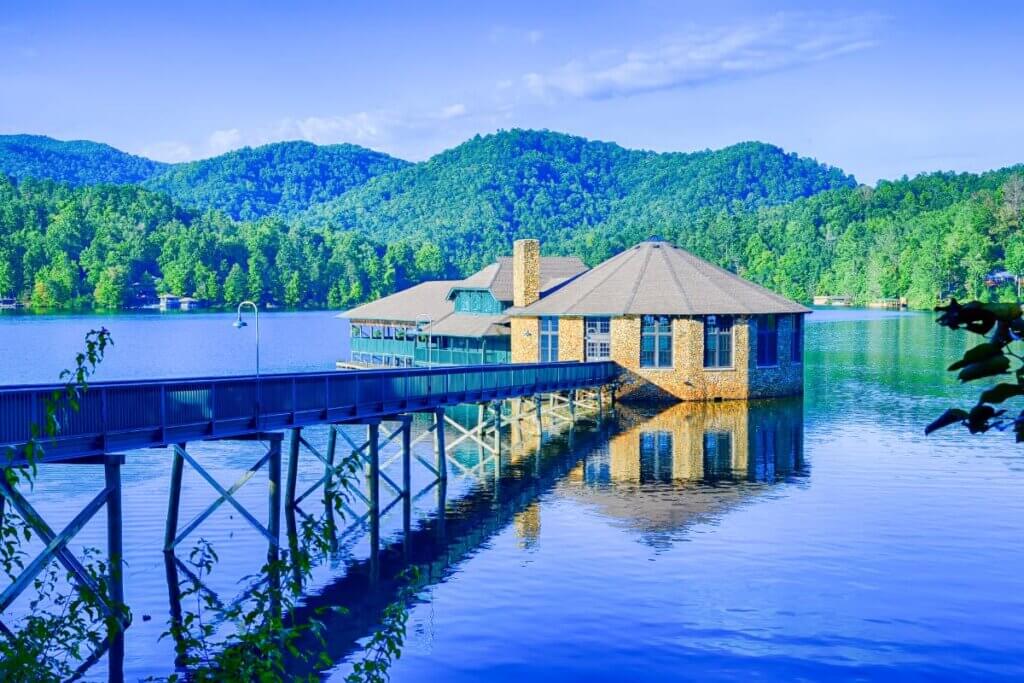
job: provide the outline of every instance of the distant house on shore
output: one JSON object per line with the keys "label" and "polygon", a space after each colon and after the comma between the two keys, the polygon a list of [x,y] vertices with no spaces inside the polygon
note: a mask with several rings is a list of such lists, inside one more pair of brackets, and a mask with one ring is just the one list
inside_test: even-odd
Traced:
{"label": "distant house on shore", "polygon": [[428,282],[341,314],[352,321],[352,364],[359,366],[405,366],[439,364],[612,360],[623,368],[620,395],[691,400],[735,399],[796,394],[803,390],[803,318],[810,310],[657,238],[651,238],[588,270],[576,259],[541,257],[537,240],[517,240],[511,259],[503,259],[462,281]]}
{"label": "distant house on shore", "polygon": [[206,300],[189,297],[181,297],[170,294],[161,294],[159,297],[159,305],[161,310],[180,310],[187,311],[199,309],[208,307]]}

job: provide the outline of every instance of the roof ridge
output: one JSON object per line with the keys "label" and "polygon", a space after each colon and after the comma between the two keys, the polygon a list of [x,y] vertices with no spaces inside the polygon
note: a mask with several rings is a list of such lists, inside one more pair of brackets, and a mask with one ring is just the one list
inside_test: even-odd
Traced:
{"label": "roof ridge", "polygon": [[678,275],[670,262],[666,252],[663,251],[662,255],[666,267],[670,273],[676,285],[680,295],[687,307],[692,310],[693,308],[693,303],[685,293],[685,289],[679,279]]}
{"label": "roof ridge", "polygon": [[[704,266],[708,266],[713,270],[718,271],[737,280],[747,286],[777,302],[788,304],[793,303],[785,297],[775,292],[768,288],[740,276],[720,266],[684,250],[680,250],[697,261],[698,265]],[[721,291],[725,291],[710,277],[704,276]]]}
{"label": "roof ridge", "polygon": [[634,302],[650,261],[653,249],[648,248],[640,273],[633,285],[633,287],[628,300],[624,308],[624,312],[629,312]]}
{"label": "roof ridge", "polygon": [[615,268],[609,269],[609,273],[587,291],[586,295],[590,294],[618,272],[628,262],[629,258],[618,258],[627,254],[630,250],[626,250],[608,260],[587,272],[592,273],[600,269],[602,265],[606,265],[611,263],[618,259],[620,263],[615,264]]}
{"label": "roof ridge", "polygon": [[[725,269],[715,266],[709,262],[687,251],[679,248],[683,258],[691,260],[694,270],[699,273],[706,281],[720,293],[724,295],[728,298],[733,298],[730,293],[711,277],[704,272],[704,264],[710,265],[721,272],[745,282],[743,279],[730,272]],[[742,305],[748,310],[744,312],[749,313],[750,306],[744,303]]]}

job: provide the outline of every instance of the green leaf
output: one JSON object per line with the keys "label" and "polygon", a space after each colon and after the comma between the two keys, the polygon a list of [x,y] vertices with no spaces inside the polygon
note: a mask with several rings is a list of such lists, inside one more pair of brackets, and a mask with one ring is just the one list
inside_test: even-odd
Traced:
{"label": "green leaf", "polygon": [[949,371],[958,370],[971,364],[1002,354],[1002,348],[998,345],[986,342],[978,345],[966,351],[962,359],[957,361],[948,367]]}
{"label": "green leaf", "polygon": [[1008,370],[1010,363],[1009,359],[1003,355],[999,355],[980,362],[974,363],[963,368],[958,375],[959,379],[963,382],[965,382],[996,375],[1003,374]]}
{"label": "green leaf", "polygon": [[926,435],[930,434],[935,431],[953,424],[961,422],[968,418],[968,413],[961,409],[947,409],[942,415],[926,427],[925,432]]}
{"label": "green leaf", "polygon": [[980,402],[983,403],[997,404],[1015,396],[1020,396],[1024,395],[1024,386],[1018,384],[1000,383],[994,387],[983,392],[980,397]]}
{"label": "green leaf", "polygon": [[991,313],[999,320],[1010,321],[1021,317],[1021,308],[1019,304],[1015,303],[986,303],[981,306],[982,309]]}

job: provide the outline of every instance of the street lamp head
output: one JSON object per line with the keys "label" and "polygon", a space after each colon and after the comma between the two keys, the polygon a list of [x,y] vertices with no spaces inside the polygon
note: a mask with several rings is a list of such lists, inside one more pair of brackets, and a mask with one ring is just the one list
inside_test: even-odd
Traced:
{"label": "street lamp head", "polygon": [[247,325],[248,324],[239,317],[233,324],[233,325],[236,329],[240,329],[246,327]]}

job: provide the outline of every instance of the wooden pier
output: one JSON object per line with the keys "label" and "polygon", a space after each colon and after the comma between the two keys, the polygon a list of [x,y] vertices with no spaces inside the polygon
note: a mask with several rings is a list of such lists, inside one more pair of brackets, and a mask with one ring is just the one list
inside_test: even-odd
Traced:
{"label": "wooden pier", "polygon": [[[267,539],[272,552],[281,545],[281,512],[300,511],[299,504],[319,489],[327,496],[353,461],[367,473],[367,493],[355,496],[364,511],[343,503],[349,526],[368,528],[372,547],[379,547],[380,517],[401,502],[407,513],[413,496],[410,472],[415,461],[428,470],[442,500],[450,466],[466,470],[451,454],[458,445],[469,440],[500,465],[503,428],[521,437],[526,423],[542,437],[545,426],[575,421],[577,408],[600,411],[613,402],[619,369],[613,362],[572,362],[398,369],[94,383],[82,394],[78,411],[64,410],[56,437],[43,441],[42,466],[103,463],[105,475],[98,494],[60,533],[51,529],[20,491],[0,479],[0,520],[7,504],[31,526],[45,543],[44,549],[0,595],[0,616],[54,559],[63,564],[75,581],[90,589],[93,580],[67,546],[97,511],[106,507],[109,599],[103,606],[111,629],[106,648],[111,654],[110,678],[119,681],[125,623],[119,610],[123,601],[121,485],[120,469],[126,451],[138,451],[138,457],[165,457],[169,446],[169,491],[163,548],[172,563],[174,550],[225,502]],[[0,388],[0,453],[7,453],[0,469],[26,466],[25,448],[55,386],[32,385]],[[251,444],[255,460],[239,480],[227,486],[213,478],[202,460],[188,450],[189,442],[231,439]],[[204,511],[183,525],[179,519],[182,477],[186,465],[206,480],[215,496]],[[237,501],[234,494],[264,469],[268,488],[266,521]],[[324,475],[305,491],[298,492],[297,475],[301,457],[314,457],[323,464]],[[445,408],[463,404],[478,405],[478,423],[469,427],[451,419]],[[323,453],[303,437],[302,429],[314,425],[330,425],[327,448]],[[414,414],[429,414],[430,428],[413,440],[411,427]],[[416,441],[433,438],[433,460],[412,454]],[[382,463],[381,450],[393,441],[401,445],[397,455]],[[353,439],[344,425],[365,425],[366,440]],[[385,472],[398,457],[403,464],[399,483]],[[288,442],[287,463],[283,462],[286,436]]]}

